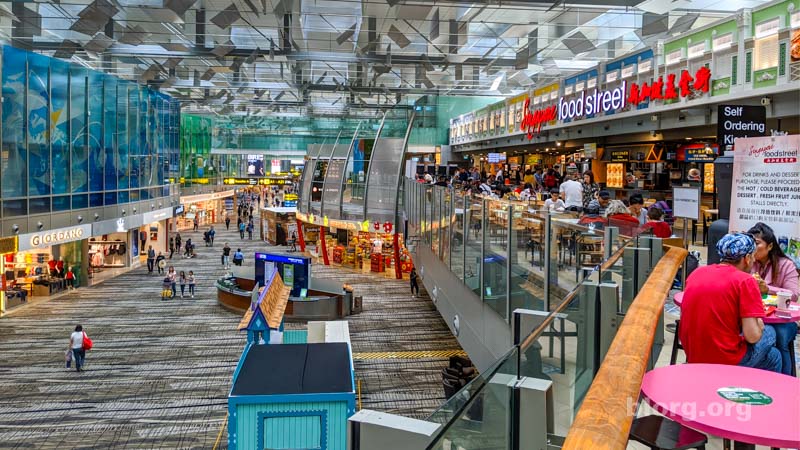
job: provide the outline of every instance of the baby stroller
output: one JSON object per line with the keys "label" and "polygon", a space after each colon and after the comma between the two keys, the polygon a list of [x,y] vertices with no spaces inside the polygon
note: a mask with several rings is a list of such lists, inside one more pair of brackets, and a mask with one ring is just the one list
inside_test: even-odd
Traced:
{"label": "baby stroller", "polygon": [[171,281],[169,277],[165,278],[164,279],[162,283],[161,300],[168,300],[172,298],[173,294],[171,287]]}

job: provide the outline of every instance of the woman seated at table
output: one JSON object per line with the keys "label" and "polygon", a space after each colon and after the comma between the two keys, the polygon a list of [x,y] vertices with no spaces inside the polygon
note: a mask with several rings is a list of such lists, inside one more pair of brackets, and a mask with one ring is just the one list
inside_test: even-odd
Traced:
{"label": "woman seated at table", "polygon": [[775,346],[775,332],[772,327],[763,325],[765,314],[758,283],[750,274],[755,258],[756,244],[751,236],[740,233],[724,235],[715,246],[721,263],[698,267],[687,279],[681,310],[681,319],[679,337],[685,351],[688,363],[725,364],[757,368],[782,373],[782,361],[780,352]]}
{"label": "woman seated at table", "polygon": [[621,235],[628,236],[634,236],[640,225],[639,220],[631,214],[628,208],[620,200],[611,200],[606,209],[606,218],[608,222],[608,226],[618,227]]}
{"label": "woman seated at table", "polygon": [[531,199],[532,196],[535,200],[535,192],[531,184],[527,182],[524,186],[524,188],[520,190],[519,195],[520,200],[525,201],[527,201]]}
{"label": "woman seated at table", "polygon": [[[793,302],[797,302],[799,290],[798,285],[798,274],[793,261],[784,254],[779,245],[772,229],[766,224],[759,222],[747,232],[754,237],[756,245],[755,255],[755,261],[752,268],[752,272],[759,283],[761,294],[775,294],[779,291],[787,291],[791,293]],[[770,324],[775,329],[776,337],[776,346],[781,354],[783,365],[783,373],[789,375],[791,371],[790,346],[793,342],[798,329],[797,323]]]}

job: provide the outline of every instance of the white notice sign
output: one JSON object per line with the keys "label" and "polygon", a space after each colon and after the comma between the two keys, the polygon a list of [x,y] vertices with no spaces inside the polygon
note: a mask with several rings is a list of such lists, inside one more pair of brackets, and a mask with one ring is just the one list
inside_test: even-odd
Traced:
{"label": "white notice sign", "polygon": [[746,231],[758,222],[763,222],[772,228],[782,250],[800,267],[800,163],[798,157],[800,150],[800,134],[787,136],[740,138],[735,139],[735,147],[731,198],[730,223],[729,227],[731,231]]}
{"label": "white notice sign", "polygon": [[699,222],[700,214],[700,191],[699,187],[673,187],[673,216],[677,218],[684,218]]}

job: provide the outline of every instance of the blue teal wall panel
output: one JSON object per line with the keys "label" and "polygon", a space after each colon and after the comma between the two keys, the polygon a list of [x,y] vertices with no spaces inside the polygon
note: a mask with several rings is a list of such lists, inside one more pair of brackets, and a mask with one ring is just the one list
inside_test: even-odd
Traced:
{"label": "blue teal wall panel", "polygon": [[283,344],[303,344],[307,343],[307,336],[308,332],[305,330],[288,330],[283,332]]}
{"label": "blue teal wall panel", "polygon": [[[52,60],[50,65],[51,75],[51,100],[50,105],[51,127],[51,142],[53,194],[65,194],[70,192],[69,163],[70,156],[69,145],[69,64],[60,60]],[[53,211],[61,211],[69,208],[69,202],[60,201],[54,201]]]}
{"label": "blue teal wall panel", "polygon": [[103,102],[104,98],[103,85],[103,74],[95,71],[89,71],[88,78],[88,127],[89,133],[88,138],[89,160],[89,189],[92,193],[104,190],[104,173],[103,166],[105,159],[105,147],[103,144]]}
{"label": "blue teal wall panel", "polygon": [[[139,199],[169,195],[169,187],[163,184],[176,177],[178,152],[177,139],[177,125],[180,120],[180,103],[172,98],[139,85],[57,59],[3,45],[2,50],[2,153],[0,157],[0,215],[10,217],[109,205]],[[177,162],[173,168],[169,160]]]}
{"label": "blue teal wall panel", "polygon": [[[49,143],[49,64],[50,58],[32,53],[28,58],[27,116],[28,130],[27,142],[28,148],[28,192],[30,196],[50,195],[50,166]],[[50,212],[48,211],[35,211],[39,212]]]}
{"label": "blue teal wall panel", "polygon": [[[280,413],[284,413],[288,417],[301,417],[295,413],[302,412],[314,412],[324,411],[326,416],[326,424],[325,431],[327,450],[346,450],[346,425],[348,417],[347,411],[348,407],[346,401],[333,401],[335,402],[273,403],[241,404],[235,405],[236,412],[235,428],[237,435],[237,444],[236,448],[242,450],[263,449],[266,442],[274,443],[270,439],[279,439],[275,436],[269,436],[273,431],[266,425],[274,426],[278,423],[287,424],[295,423],[291,421],[275,422],[264,421],[268,417],[280,417]],[[284,440],[279,442],[291,442],[295,440],[308,440],[313,438],[313,429],[309,435],[307,428],[294,429],[291,434],[284,430],[281,434]],[[264,441],[258,442],[259,433]],[[301,421],[296,422],[302,425]]]}
{"label": "blue teal wall panel", "polygon": [[[2,194],[3,199],[27,196],[27,178],[26,115],[25,98],[27,87],[27,56],[26,52],[7,47],[3,54],[2,90],[3,100],[2,134],[4,159],[3,163]],[[6,216],[13,211],[5,201],[2,207]]]}
{"label": "blue teal wall panel", "polygon": [[82,193],[88,191],[88,154],[87,137],[86,104],[87,99],[86,92],[86,82],[87,72],[86,68],[71,66],[70,71],[70,134],[71,156],[70,166],[71,178],[71,193]]}
{"label": "blue teal wall panel", "polygon": [[[260,413],[258,419],[260,423],[259,429],[260,435],[259,442],[263,443],[263,448],[271,450],[276,449],[327,449],[324,430],[327,425],[327,411],[304,411],[290,414],[285,412],[267,413]],[[294,430],[294,432],[287,432],[287,430]]]}
{"label": "blue teal wall panel", "polygon": [[103,78],[104,89],[103,90],[103,144],[105,149],[104,180],[105,189],[110,190],[117,190],[118,180],[116,169],[118,161],[116,124],[117,116],[117,79],[111,76],[105,75]]}

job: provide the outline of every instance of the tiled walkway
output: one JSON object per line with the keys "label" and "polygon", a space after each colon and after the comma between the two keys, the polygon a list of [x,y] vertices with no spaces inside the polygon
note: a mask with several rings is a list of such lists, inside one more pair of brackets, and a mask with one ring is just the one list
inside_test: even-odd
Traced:
{"label": "tiled walkway", "polygon": [[[197,244],[198,259],[172,259],[177,270],[194,270],[198,279],[198,293],[194,299],[160,301],[161,278],[140,268],[90,288],[84,288],[52,301],[33,305],[0,320],[0,449],[40,448],[81,449],[151,448],[168,449],[213,448],[218,435],[223,434],[218,449],[226,446],[225,414],[231,377],[246,338],[235,329],[240,317],[217,306],[213,284],[223,272],[218,260],[223,243],[228,239],[234,249],[240,245],[252,265],[252,252],[268,248],[258,241],[240,241],[235,232],[225,232],[222,226],[213,249],[203,246],[200,233],[182,233],[184,240],[190,235]],[[398,352],[416,350],[461,350],[428,299],[411,299],[405,282],[317,266],[318,276],[339,278],[355,287],[356,295],[364,295],[364,313],[349,318],[354,352]],[[438,374],[447,359],[432,357],[417,359],[365,359],[356,361],[356,375],[361,381],[363,407],[419,417],[427,415],[443,401]],[[88,356],[86,371],[80,374],[64,368],[64,354],[71,330],[80,322],[96,344]]]}

